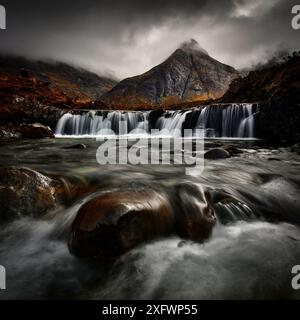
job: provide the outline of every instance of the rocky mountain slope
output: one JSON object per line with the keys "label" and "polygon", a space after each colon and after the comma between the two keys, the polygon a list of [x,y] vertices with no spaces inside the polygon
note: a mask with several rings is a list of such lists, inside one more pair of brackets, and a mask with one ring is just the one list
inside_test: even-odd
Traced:
{"label": "rocky mountain slope", "polygon": [[219,101],[224,103],[231,102],[260,102],[260,111],[256,116],[257,136],[278,141],[300,142],[300,52],[295,52],[292,56],[287,57],[283,62],[254,71],[250,72],[246,77],[233,81],[228,91]]}
{"label": "rocky mountain slope", "polygon": [[18,132],[20,124],[38,122],[54,127],[59,115],[59,109],[84,108],[108,108],[99,101],[101,96],[115,85],[116,81],[111,79],[99,76],[91,72],[62,63],[54,63],[38,61],[33,61],[22,58],[7,56],[0,56],[0,137],[4,135],[1,132]]}
{"label": "rocky mountain slope", "polygon": [[222,102],[240,102],[263,101],[272,97],[292,95],[299,100],[300,96],[300,76],[299,78],[300,70],[300,57],[298,53],[294,53],[294,55],[286,58],[285,60],[280,63],[269,66],[262,67],[258,70],[251,71],[246,77],[237,79],[231,83],[227,92],[221,99]]}
{"label": "rocky mountain slope", "polygon": [[212,58],[203,50],[199,46],[195,40],[191,40],[185,43],[178,49],[165,61],[144,74],[123,80],[110,91],[102,96],[102,101],[114,109],[134,109],[154,105],[167,106],[175,103],[191,101],[200,101],[218,98],[222,96],[227,90],[232,80],[238,77],[239,73],[233,68],[223,64]]}
{"label": "rocky mountain slope", "polygon": [[[34,61],[19,57],[0,56],[0,76],[2,80],[0,84],[0,91],[4,86],[12,89],[10,90],[18,89],[20,95],[22,95],[22,88],[27,93],[26,83],[32,87],[31,92],[36,98],[41,94],[45,99],[54,100],[57,94],[67,102],[75,104],[87,104],[93,101],[98,101],[102,95],[112,89],[117,82],[116,81],[105,77],[101,77],[93,73],[83,69],[74,67],[64,63],[54,62]],[[46,88],[49,94],[44,90],[40,91],[39,84]],[[52,92],[55,96],[51,99]],[[9,82],[5,85],[5,79]]]}

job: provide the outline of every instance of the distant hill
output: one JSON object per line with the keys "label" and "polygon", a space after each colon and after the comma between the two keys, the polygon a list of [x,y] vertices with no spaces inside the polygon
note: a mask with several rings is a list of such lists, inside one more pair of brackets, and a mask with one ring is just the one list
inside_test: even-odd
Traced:
{"label": "distant hill", "polygon": [[[65,63],[56,62],[34,61],[20,57],[4,56],[0,56],[0,89],[7,85],[4,80],[5,78],[10,84],[10,90],[18,88],[19,95],[22,95],[22,89],[24,85],[24,92],[29,93],[25,86],[32,86],[31,93],[34,98],[38,98],[39,94],[43,94],[45,97],[39,97],[43,100],[55,101],[55,96],[60,96],[61,100],[65,100],[66,103],[77,104],[75,103],[91,104],[91,102],[99,100],[102,95],[113,88],[117,82],[106,77],[102,77],[96,74],[83,69],[72,66]],[[41,86],[48,89],[46,90],[41,90]]]}
{"label": "distant hill", "polygon": [[109,106],[116,109],[133,109],[156,105],[160,105],[165,107],[177,103],[195,101],[202,101],[221,97],[227,90],[231,81],[239,76],[239,72],[232,67],[221,63],[211,57],[201,48],[195,40],[191,40],[185,43],[178,49],[165,61],[144,74],[123,80],[110,91],[102,96],[102,101]]}

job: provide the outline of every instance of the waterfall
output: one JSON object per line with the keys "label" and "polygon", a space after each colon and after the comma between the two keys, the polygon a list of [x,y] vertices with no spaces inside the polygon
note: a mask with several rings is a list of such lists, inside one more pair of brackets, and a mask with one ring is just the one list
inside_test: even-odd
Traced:
{"label": "waterfall", "polygon": [[105,134],[109,132],[120,135],[150,133],[150,128],[155,129],[162,135],[169,135],[173,136],[182,135],[184,129],[203,129],[206,137],[243,138],[254,138],[254,115],[257,111],[257,105],[253,104],[215,104],[213,105],[201,106],[190,110],[178,111],[166,111],[161,115],[152,117],[151,113],[156,111],[75,111],[64,114],[58,121],[55,132],[56,136],[83,136],[94,137]]}

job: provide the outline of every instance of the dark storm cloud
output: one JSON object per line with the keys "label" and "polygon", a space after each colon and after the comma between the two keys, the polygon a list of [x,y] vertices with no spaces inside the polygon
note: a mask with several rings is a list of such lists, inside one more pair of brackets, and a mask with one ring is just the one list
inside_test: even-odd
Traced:
{"label": "dark storm cloud", "polygon": [[154,0],[150,1],[134,0],[98,0],[72,1],[0,0],[0,4],[5,5],[7,10],[7,30],[0,33],[0,52],[13,53],[38,58],[51,58],[75,63],[100,72],[113,71],[119,78],[143,72],[163,60],[183,41],[194,37],[213,57],[236,67],[246,67],[263,59],[276,50],[299,48],[299,31],[294,31],[290,24],[293,1],[285,0],[238,0],[212,1],[190,0],[181,1],[171,0]]}

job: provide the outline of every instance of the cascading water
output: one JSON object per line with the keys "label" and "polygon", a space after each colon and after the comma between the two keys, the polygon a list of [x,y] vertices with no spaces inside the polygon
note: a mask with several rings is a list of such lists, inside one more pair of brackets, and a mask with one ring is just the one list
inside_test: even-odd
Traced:
{"label": "cascading water", "polygon": [[161,117],[150,117],[152,111],[85,111],[80,114],[65,113],[59,120],[55,132],[56,136],[90,136],[92,137],[106,134],[110,132],[121,135],[129,134],[150,133],[150,128],[158,130],[163,135],[168,134],[174,136],[182,133],[184,129],[203,129],[206,137],[250,138],[254,138],[254,115],[257,110],[257,105],[253,104],[237,104],[223,105],[215,105],[203,106],[186,111],[165,111]]}

